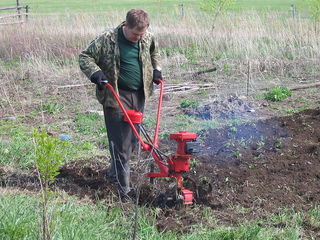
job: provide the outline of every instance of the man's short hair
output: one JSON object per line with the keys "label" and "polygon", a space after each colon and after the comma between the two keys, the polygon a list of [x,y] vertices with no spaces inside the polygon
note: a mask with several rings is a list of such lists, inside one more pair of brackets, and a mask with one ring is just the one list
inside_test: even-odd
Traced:
{"label": "man's short hair", "polygon": [[127,26],[131,29],[136,28],[140,30],[145,28],[149,26],[149,22],[150,22],[148,14],[144,11],[140,9],[132,9],[127,13],[126,18],[126,22]]}

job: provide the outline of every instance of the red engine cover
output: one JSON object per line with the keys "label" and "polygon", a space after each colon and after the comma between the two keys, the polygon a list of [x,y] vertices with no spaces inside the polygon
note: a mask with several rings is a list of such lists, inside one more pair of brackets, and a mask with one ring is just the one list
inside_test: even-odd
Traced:
{"label": "red engine cover", "polygon": [[[138,124],[142,123],[143,115],[141,112],[134,110],[126,110],[127,113],[132,122],[137,124],[138,122]],[[124,120],[125,122],[129,122],[127,117],[125,116],[124,115]]]}
{"label": "red engine cover", "polygon": [[180,131],[182,132],[170,134],[170,139],[179,140],[195,140],[197,137],[196,133],[194,133],[186,131]]}
{"label": "red engine cover", "polygon": [[[186,131],[180,131],[182,132],[171,134],[170,135],[170,139],[172,139],[176,140],[178,144],[177,153],[179,155],[186,155],[185,147],[186,143],[187,142],[196,140],[197,136],[196,133],[194,133]],[[187,158],[188,159],[192,156],[188,155]]]}

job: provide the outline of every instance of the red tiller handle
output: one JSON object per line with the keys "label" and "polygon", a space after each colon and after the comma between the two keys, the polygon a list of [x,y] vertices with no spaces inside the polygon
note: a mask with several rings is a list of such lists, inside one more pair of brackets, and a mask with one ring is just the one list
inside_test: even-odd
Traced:
{"label": "red tiller handle", "polygon": [[164,86],[164,82],[163,80],[159,78],[159,79],[155,80],[160,83],[160,90],[158,106],[157,115],[156,126],[154,136],[153,144],[157,149],[158,147],[158,136],[160,123],[160,119],[162,107],[163,97]]}
{"label": "red tiller handle", "polygon": [[136,129],[132,121],[126,111],[126,110],[123,105],[119,97],[115,91],[112,85],[106,81],[103,81],[103,82],[107,88],[108,87],[114,96],[119,105],[125,116],[128,120],[128,122],[134,133],[138,139],[142,146],[142,149],[145,150],[151,150],[152,148],[149,144],[145,143]]}

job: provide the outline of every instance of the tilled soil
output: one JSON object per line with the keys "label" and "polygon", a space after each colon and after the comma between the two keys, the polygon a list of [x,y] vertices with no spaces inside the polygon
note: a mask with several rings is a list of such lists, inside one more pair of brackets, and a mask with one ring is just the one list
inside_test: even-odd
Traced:
{"label": "tilled soil", "polygon": [[[299,211],[306,211],[320,203],[320,109],[314,109],[305,111],[289,116],[272,118],[219,129],[211,129],[207,132],[202,133],[202,152],[196,155],[190,172],[185,175],[184,186],[193,191],[195,196],[195,204],[189,208],[194,209],[204,207],[209,207],[215,211],[217,220],[222,223],[229,224],[239,223],[245,219],[252,220],[257,219],[267,213],[277,213],[282,209],[289,208]],[[112,191],[106,180],[107,169],[105,162],[109,161],[102,156],[99,162],[95,159],[89,159],[65,164],[60,170],[60,174],[55,182],[55,186],[81,198],[87,196],[93,199],[102,199],[110,197]],[[172,229],[184,231],[181,227],[185,225],[189,226],[201,220],[202,216],[194,214],[187,214],[188,210],[184,208],[179,210],[169,208],[163,210],[158,219],[158,230]],[[6,172],[0,169],[0,185],[5,186],[16,186],[29,189],[39,188],[36,172],[26,175]],[[154,188],[145,177],[141,188],[140,205],[155,206],[155,199]],[[169,184],[160,181],[158,188],[164,189]],[[239,213],[239,207],[245,209],[244,213]],[[133,180],[137,178],[133,173]]]}

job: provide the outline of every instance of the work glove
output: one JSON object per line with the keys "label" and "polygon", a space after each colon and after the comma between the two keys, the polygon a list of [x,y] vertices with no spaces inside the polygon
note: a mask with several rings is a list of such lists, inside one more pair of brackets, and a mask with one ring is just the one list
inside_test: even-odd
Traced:
{"label": "work glove", "polygon": [[159,85],[158,79],[163,80],[162,77],[161,71],[160,71],[156,69],[154,69],[153,72],[153,82],[158,85]]}
{"label": "work glove", "polygon": [[103,81],[107,81],[107,78],[106,77],[100,69],[99,71],[98,71],[91,75],[90,79],[92,83],[95,83],[98,87],[99,90],[103,90],[102,89],[105,83],[101,82]]}

